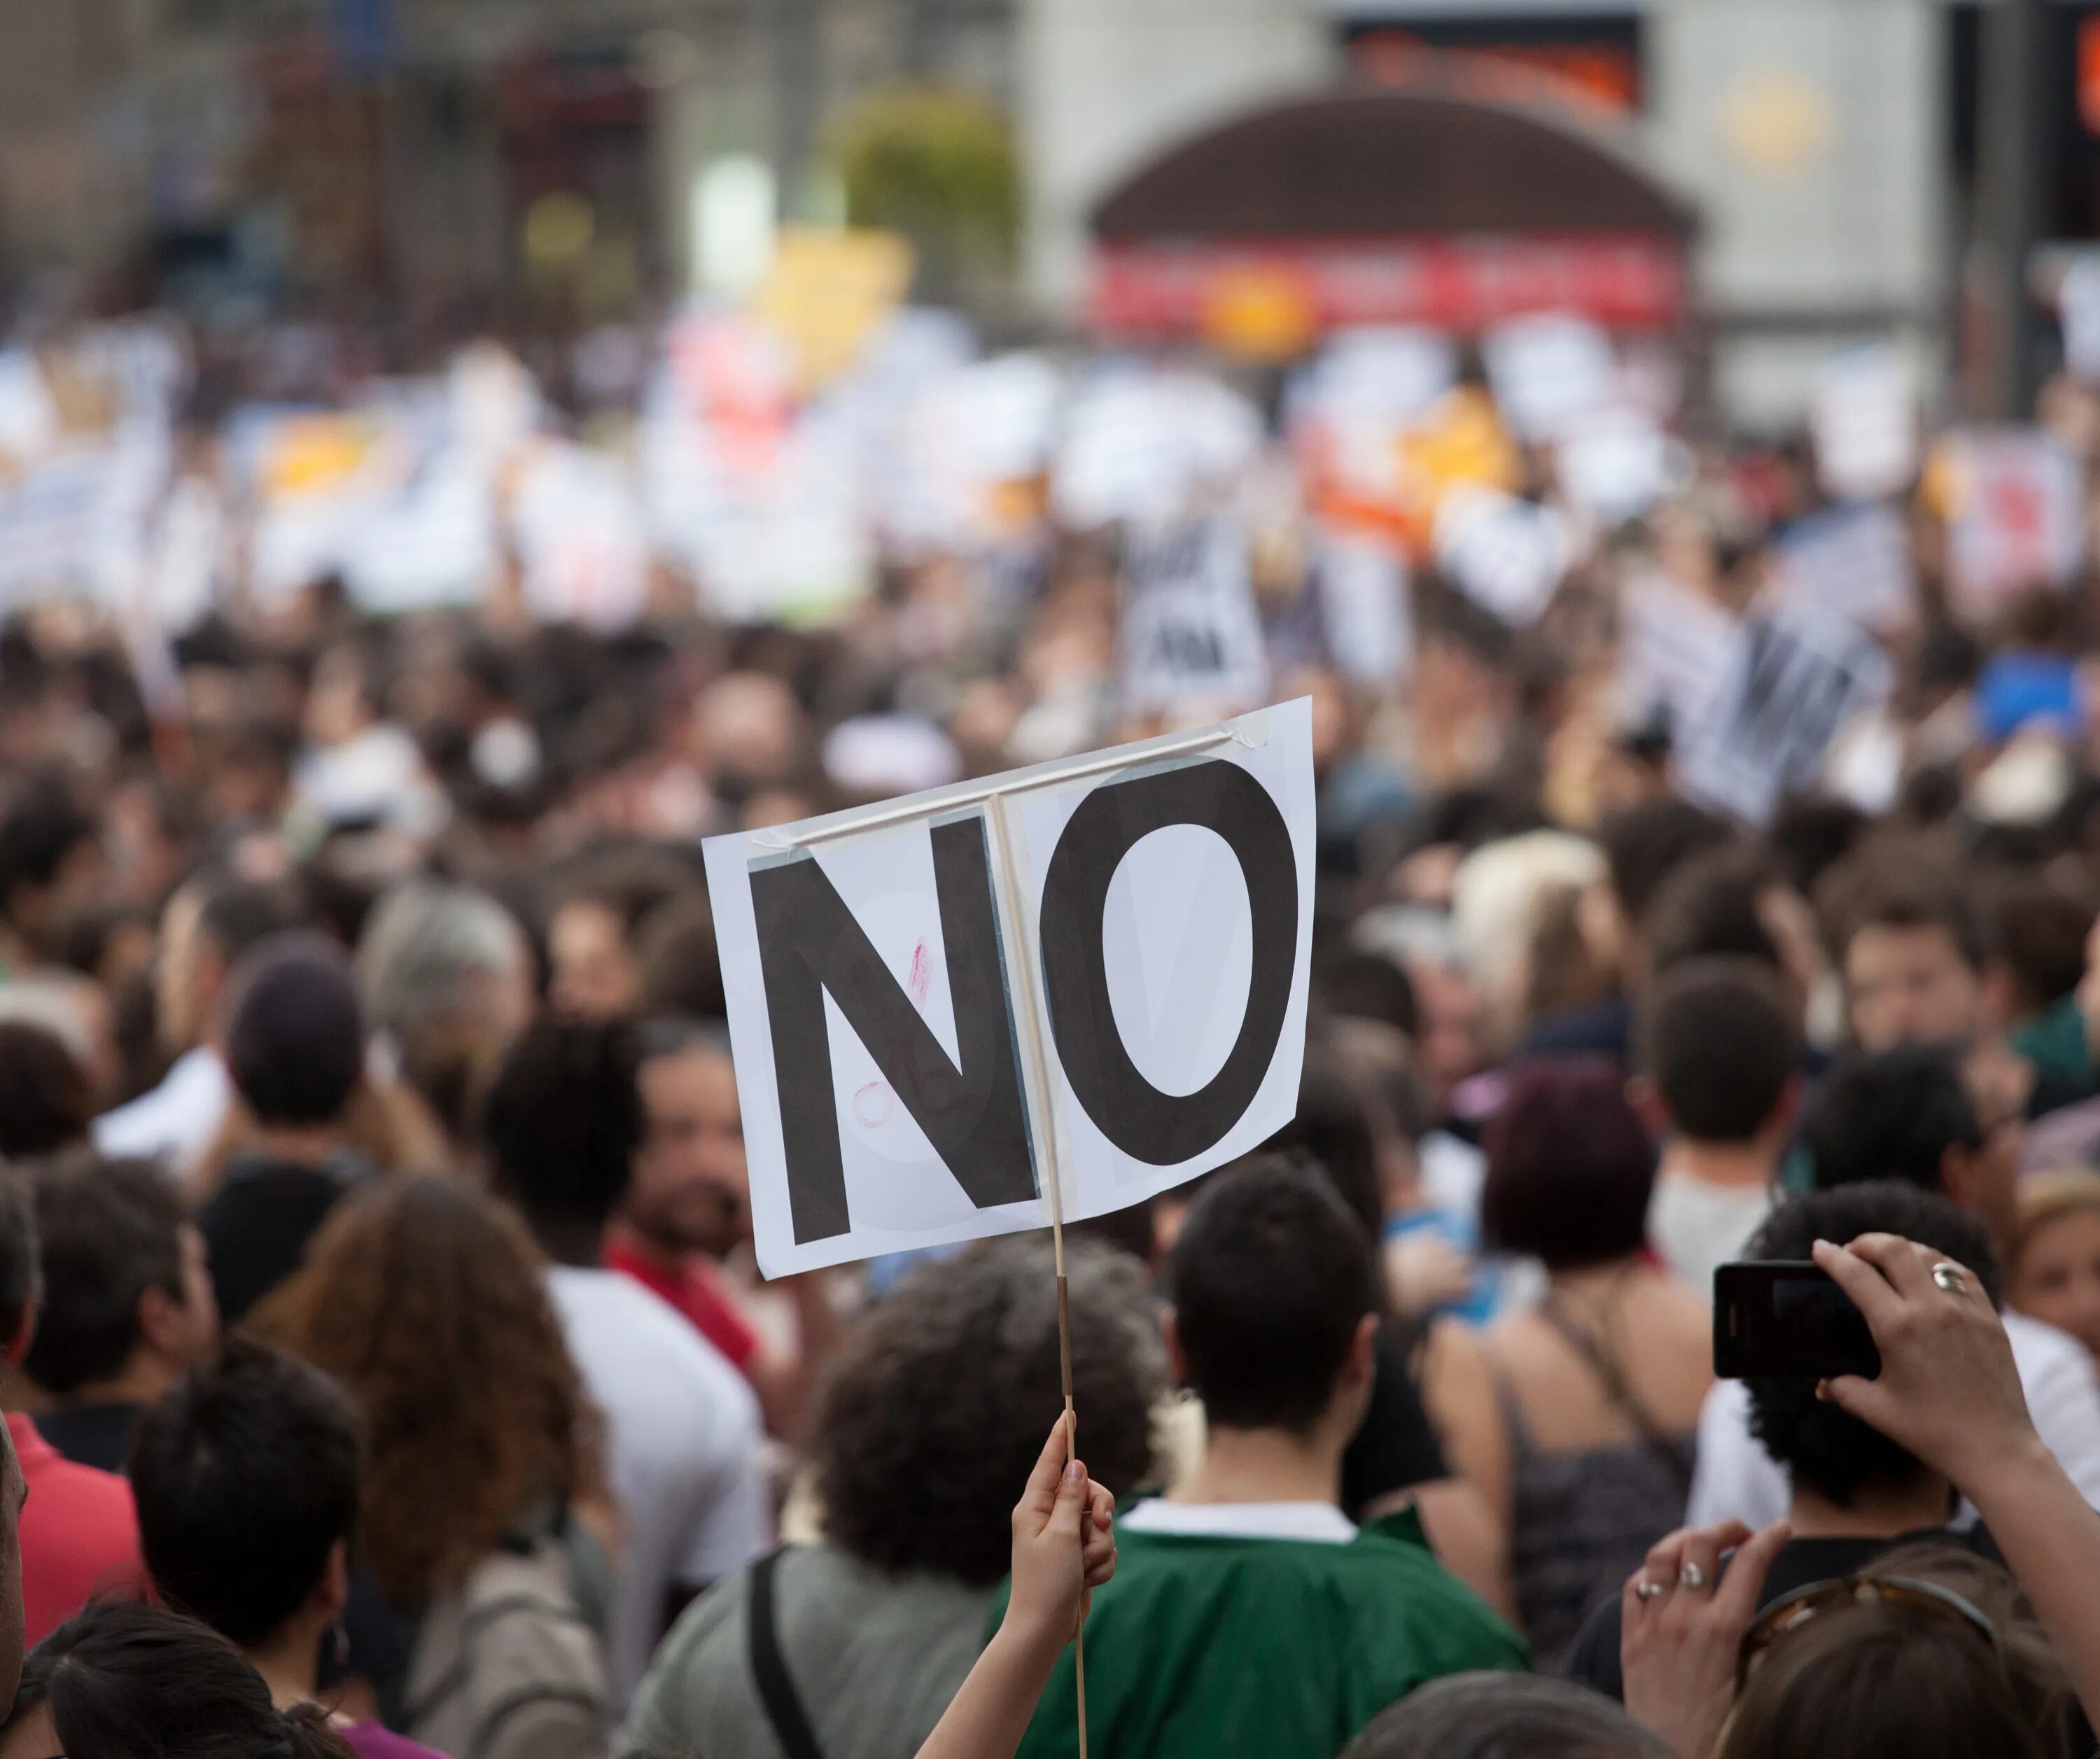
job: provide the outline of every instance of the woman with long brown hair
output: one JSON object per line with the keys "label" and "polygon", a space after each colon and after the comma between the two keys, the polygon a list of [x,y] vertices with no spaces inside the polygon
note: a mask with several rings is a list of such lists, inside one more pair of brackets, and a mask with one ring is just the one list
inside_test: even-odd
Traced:
{"label": "woman with long brown hair", "polygon": [[[522,1222],[507,1207],[455,1180],[424,1176],[373,1187],[338,1207],[316,1237],[302,1270],[269,1301],[258,1320],[266,1337],[337,1378],[363,1408],[368,1443],[360,1507],[359,1561],[377,1594],[363,1632],[352,1622],[352,1669],[370,1678],[387,1722],[456,1753],[477,1746],[458,1739],[457,1707],[430,1699],[432,1678],[480,1665],[475,1656],[448,1654],[444,1668],[433,1665],[435,1647],[485,1640],[486,1627],[461,1616],[492,1596],[492,1571],[532,1569],[532,1580],[513,1583],[502,1601],[529,1600],[553,1623],[505,1637],[535,1651],[541,1673],[602,1671],[575,1629],[592,1591],[591,1537],[579,1528],[601,1506],[591,1414],[542,1283],[537,1253]],[[364,1630],[377,1638],[365,1656],[356,1654]]]}

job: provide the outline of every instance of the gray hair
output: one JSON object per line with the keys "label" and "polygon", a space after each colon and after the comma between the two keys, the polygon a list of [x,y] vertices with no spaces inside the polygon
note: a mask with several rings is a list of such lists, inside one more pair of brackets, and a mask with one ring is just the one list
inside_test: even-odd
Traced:
{"label": "gray hair", "polygon": [[392,889],[375,909],[359,944],[355,967],[373,1024],[397,1037],[431,1016],[459,1009],[464,987],[474,977],[518,976],[529,955],[523,932],[512,915],[490,895],[467,885],[417,879]]}

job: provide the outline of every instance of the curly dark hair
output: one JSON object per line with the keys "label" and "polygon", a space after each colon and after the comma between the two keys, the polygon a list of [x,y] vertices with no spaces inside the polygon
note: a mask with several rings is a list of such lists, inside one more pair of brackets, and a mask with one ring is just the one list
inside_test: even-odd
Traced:
{"label": "curly dark hair", "polygon": [[[1052,1256],[1043,1241],[999,1241],[917,1270],[859,1322],[833,1366],[821,1403],[813,1446],[828,1536],[854,1555],[887,1571],[929,1570],[978,1586],[998,1582],[1010,1565],[1010,1512],[1061,1406]],[[1141,1268],[1127,1255],[1087,1241],[1068,1248],[1072,1360],[1080,1453],[1092,1475],[1120,1494],[1140,1488],[1152,1475],[1152,1412],[1167,1387],[1164,1356]]]}
{"label": "curly dark hair", "polygon": [[382,1590],[404,1604],[460,1582],[539,1497],[574,1498],[596,1488],[596,1446],[585,1396],[540,1276],[538,1254],[520,1219],[510,1210],[457,1180],[426,1176],[379,1184],[338,1206],[313,1241],[303,1268],[271,1298],[257,1322],[265,1338],[336,1378],[363,1408],[368,1447],[359,1522],[362,1554]]}

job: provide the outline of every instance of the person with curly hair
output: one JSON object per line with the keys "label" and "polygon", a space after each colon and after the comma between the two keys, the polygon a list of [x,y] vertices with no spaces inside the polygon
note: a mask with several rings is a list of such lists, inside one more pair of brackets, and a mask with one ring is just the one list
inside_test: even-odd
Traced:
{"label": "person with curly hair", "polygon": [[539,1256],[523,1223],[511,1210],[456,1180],[422,1176],[371,1187],[339,1206],[320,1229],[303,1267],[257,1316],[263,1338],[335,1378],[361,1408],[368,1442],[357,1519],[359,1563],[348,1605],[351,1672],[369,1681],[387,1723],[420,1735],[425,1705],[409,1703],[422,1615],[440,1595],[459,1593],[493,1553],[527,1553],[555,1541],[568,1559],[568,1592],[579,1604],[592,1598],[604,1567],[589,1525],[603,1513],[593,1416],[540,1274]]}
{"label": "person with curly hair", "polygon": [[[813,1448],[824,1539],[781,1552],[725,1582],[685,1613],[664,1642],[633,1704],[618,1751],[631,1753],[704,1752],[708,1759],[779,1759],[789,1748],[781,1721],[800,1717],[826,1759],[913,1759],[984,1648],[994,1592],[1012,1561],[1013,1486],[1028,1480],[1061,1402],[1055,1282],[1047,1244],[999,1241],[915,1269],[849,1334],[820,1397]],[[1075,1242],[1068,1259],[1073,1369],[1080,1444],[1090,1480],[1124,1493],[1152,1477],[1152,1412],[1166,1390],[1164,1357],[1140,1266],[1110,1248]],[[758,1645],[771,1660],[764,1686],[752,1660]]]}

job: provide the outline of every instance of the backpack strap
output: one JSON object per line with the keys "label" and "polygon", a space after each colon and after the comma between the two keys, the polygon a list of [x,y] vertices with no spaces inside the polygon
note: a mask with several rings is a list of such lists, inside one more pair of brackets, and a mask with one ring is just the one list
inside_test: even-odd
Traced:
{"label": "backpack strap", "polygon": [[776,1550],[760,1558],[752,1567],[748,1585],[748,1612],[750,1658],[755,1684],[768,1721],[787,1759],[823,1759],[801,1696],[793,1683],[779,1645],[775,1611],[774,1576],[783,1550]]}

